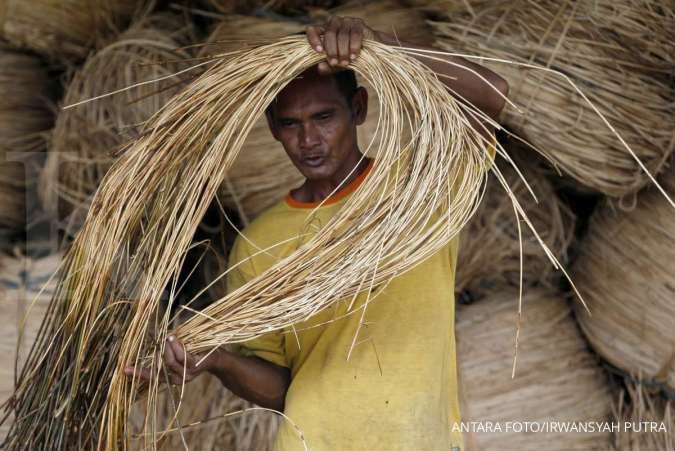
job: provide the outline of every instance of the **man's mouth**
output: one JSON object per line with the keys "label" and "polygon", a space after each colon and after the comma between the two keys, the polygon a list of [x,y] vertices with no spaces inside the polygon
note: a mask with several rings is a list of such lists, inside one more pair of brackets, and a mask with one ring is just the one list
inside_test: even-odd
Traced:
{"label": "man's mouth", "polygon": [[317,167],[322,166],[326,159],[324,156],[318,155],[312,155],[310,156],[306,156],[302,158],[302,161],[305,166],[312,167]]}

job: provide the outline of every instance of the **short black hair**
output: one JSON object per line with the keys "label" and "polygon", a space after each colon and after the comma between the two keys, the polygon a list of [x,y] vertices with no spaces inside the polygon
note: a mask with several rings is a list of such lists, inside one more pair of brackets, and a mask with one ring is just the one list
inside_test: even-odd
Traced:
{"label": "short black hair", "polygon": [[338,88],[346,100],[348,105],[350,105],[353,97],[358,87],[357,83],[356,76],[353,70],[344,70],[333,73],[332,75],[336,83]]}
{"label": "short black hair", "polygon": [[[351,104],[352,99],[358,88],[356,76],[354,71],[350,69],[346,69],[331,74],[336,84],[338,89],[343,96],[347,103],[348,108]],[[271,115],[272,111],[273,101],[266,109],[266,113]]]}

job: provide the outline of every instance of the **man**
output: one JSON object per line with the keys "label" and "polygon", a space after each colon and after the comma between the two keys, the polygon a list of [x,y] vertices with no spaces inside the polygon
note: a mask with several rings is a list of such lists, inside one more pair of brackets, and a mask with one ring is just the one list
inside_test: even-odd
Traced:
{"label": "man", "polygon": [[[340,301],[290,330],[275,332],[245,343],[238,353],[218,351],[196,368],[196,356],[186,355],[180,343],[170,336],[165,358],[173,383],[182,384],[184,370],[188,381],[205,370],[214,373],[232,392],[261,406],[284,412],[302,430],[303,438],[287,420],[281,423],[275,447],[280,450],[302,448],[303,439],[310,449],[463,449],[461,434],[451,432],[453,423],[460,421],[456,380],[454,326],[454,276],[458,242],[455,238],[447,247],[390,283],[368,307],[363,324],[360,313],[346,316],[348,304]],[[289,254],[309,238],[303,236],[254,257],[255,252],[300,235],[308,215],[316,209],[313,225],[320,227],[328,221],[368,174],[374,162],[364,157],[357,144],[356,127],[366,120],[368,93],[363,87],[357,87],[353,72],[344,70],[360,53],[363,38],[413,48],[382,32],[374,31],[359,19],[333,17],[325,26],[307,28],[308,43],[317,51],[325,54],[326,60],[291,82],[277,97],[266,113],[271,132],[283,145],[290,159],[306,178],[303,185],[291,191],[283,201],[262,214],[242,232],[248,240],[238,239],[231,252],[228,292],[240,287]],[[502,78],[487,69],[459,58],[441,57],[458,65],[420,57],[461,100],[470,103],[488,117],[495,119],[503,107],[508,85]],[[472,126],[491,139],[492,129],[480,119],[470,118]],[[149,370],[138,370],[139,377],[149,378]],[[354,307],[362,306],[365,295],[360,295]],[[126,368],[127,374],[133,374],[134,368]],[[359,328],[358,342],[353,342]]]}

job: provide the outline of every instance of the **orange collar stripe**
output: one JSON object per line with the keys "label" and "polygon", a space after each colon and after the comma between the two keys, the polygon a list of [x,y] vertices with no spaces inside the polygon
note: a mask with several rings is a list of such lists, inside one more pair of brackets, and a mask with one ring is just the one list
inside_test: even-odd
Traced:
{"label": "orange collar stripe", "polygon": [[304,202],[296,200],[291,196],[290,192],[286,195],[285,200],[288,206],[295,208],[315,208],[320,205],[324,206],[334,204],[347,196],[357,189],[370,172],[373,166],[374,161],[371,159],[364,171],[348,184],[335,193],[324,201]]}

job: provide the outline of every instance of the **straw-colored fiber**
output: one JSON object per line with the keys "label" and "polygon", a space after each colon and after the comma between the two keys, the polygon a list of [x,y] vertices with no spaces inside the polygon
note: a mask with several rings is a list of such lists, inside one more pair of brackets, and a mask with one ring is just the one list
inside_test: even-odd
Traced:
{"label": "straw-colored fiber", "polygon": [[[56,254],[47,257],[35,259],[26,257],[0,256],[0,321],[3,325],[0,329],[0,353],[3,357],[3,364],[0,370],[0,404],[4,403],[13,393],[15,379],[19,374],[32,345],[38,336],[39,329],[56,286],[57,278],[49,279],[57,269],[60,261],[60,256]],[[6,423],[0,427],[0,444],[4,441],[8,428]],[[15,374],[15,361],[19,371]],[[21,341],[18,347],[20,337]]]}
{"label": "straw-colored fiber", "polygon": [[[238,212],[247,222],[283,198],[289,190],[302,184],[304,179],[289,159],[280,143],[273,138],[265,119],[261,118],[256,123],[250,133],[240,155],[219,191],[219,195],[224,205]],[[263,18],[232,15],[224,17],[213,30],[206,45],[201,49],[203,55],[232,51],[258,42],[303,32],[306,26],[298,22],[267,19]],[[391,1],[376,1],[366,5],[354,4],[331,10],[330,13],[366,19],[368,24],[378,30],[395,32],[401,39],[418,43],[428,43],[433,39],[430,30],[419,13],[402,8]],[[368,120],[358,128],[359,143],[364,150],[374,137],[379,114],[379,104],[376,94],[360,76],[358,82],[369,90]],[[325,14],[317,14],[316,22],[329,17]]]}
{"label": "straw-colored fiber", "polygon": [[613,420],[622,426],[613,435],[611,450],[616,451],[673,451],[675,447],[675,409],[672,401],[651,392],[643,385],[635,383],[626,378],[625,385],[615,395],[613,410],[614,416]]}
{"label": "straw-colored fiber", "polygon": [[675,7],[672,0],[581,0],[581,12],[599,29],[603,36],[623,48],[627,49],[635,60],[636,64],[650,71],[672,77],[675,72]]}
{"label": "straw-colored fiber", "polygon": [[[520,232],[511,202],[492,174],[487,186],[487,191],[478,210],[467,227],[461,232],[455,286],[457,292],[468,290],[472,296],[482,297],[489,294],[497,286],[505,284],[519,287],[521,264],[521,243],[522,256],[523,283],[528,286],[539,284],[552,286],[560,275],[550,264],[538,241],[529,229],[521,225]],[[536,196],[535,200],[515,170],[501,160],[496,162],[540,236],[555,255],[563,262],[567,261],[567,249],[573,240],[575,217],[571,211],[558,197],[552,185],[536,162],[534,151],[511,143],[506,146],[507,151],[516,160],[521,171]]]}
{"label": "straw-colored fiber", "polygon": [[[61,111],[57,118],[51,141],[47,162],[40,178],[40,195],[44,208],[61,220],[76,212],[67,228],[77,230],[84,218],[92,196],[114,159],[114,154],[127,142],[137,137],[144,123],[178,91],[183,80],[179,77],[171,77],[159,83],[148,84],[86,104],[79,108]],[[63,104],[67,105],[172,73],[182,66],[178,63],[168,63],[188,57],[183,51],[176,50],[183,41],[180,21],[166,16],[155,16],[134,25],[115,41],[92,55],[75,74],[67,87]]]}
{"label": "straw-colored fiber", "polygon": [[[263,410],[233,394],[225,388],[217,377],[207,373],[184,385],[183,401],[179,405],[181,386],[162,390],[158,403],[157,418],[160,430],[171,431],[158,440],[157,447],[163,451],[183,451],[186,444],[190,450],[230,450],[271,451],[279,416],[273,412]],[[128,433],[132,436],[131,445],[132,450],[135,443],[141,446],[144,421],[143,405],[141,400],[129,415],[129,426]],[[179,424],[182,429],[182,435],[176,430]],[[177,406],[179,414],[175,415]]]}
{"label": "straw-colored fiber", "polygon": [[122,31],[132,17],[152,7],[152,0],[1,0],[0,9],[5,13],[0,15],[0,34],[14,45],[33,50],[59,61],[80,61],[85,58],[90,50],[102,44],[112,36]]}
{"label": "straw-colored fiber", "polygon": [[[456,328],[461,418],[469,427],[472,422],[483,422],[483,431],[476,427],[464,436],[467,450],[542,450],[553,451],[607,449],[611,434],[606,431],[580,433],[540,430],[535,433],[524,433],[524,422],[536,423],[608,421],[611,410],[611,398],[607,383],[607,377],[594,355],[590,353],[574,321],[569,305],[562,296],[550,290],[534,289],[526,290],[523,300],[523,314],[518,344],[515,378],[511,378],[516,334],[516,315],[518,308],[518,289],[496,290],[485,299],[472,304],[458,306]],[[501,424],[502,432],[485,431],[487,422]],[[508,422],[522,424],[523,430],[506,429]]]}
{"label": "straw-colored fiber", "polygon": [[15,50],[0,42],[0,112],[0,238],[23,229],[26,223],[28,211],[26,199],[34,196],[37,168],[44,157],[43,153],[46,147],[45,132],[52,126],[53,114],[50,104],[50,85],[46,69],[39,59],[34,56]]}
{"label": "straw-colored fiber", "polygon": [[[15,394],[17,418],[25,412],[35,412],[12,426],[8,450],[38,442],[57,447],[118,448],[126,444],[125,423],[138,391],[138,381],[122,375],[126,365],[145,365],[153,374],[144,403],[149,412],[156,411],[163,349],[171,318],[160,309],[162,297],[172,306],[176,277],[201,219],[239,153],[250,130],[279,91],[295,77],[324,58],[308,46],[305,37],[297,36],[263,44],[230,56],[208,61],[209,69],[177,95],[153,117],[144,134],[123,152],[106,174],[94,198],[87,220],[64,258],[64,275],[52,302],[57,314],[46,330],[55,353],[36,348],[30,373],[23,377]],[[193,353],[208,352],[228,343],[239,343],[302,320],[342,299],[351,299],[370,289],[369,303],[389,281],[447,245],[475,212],[486,176],[487,142],[469,123],[463,111],[467,107],[456,101],[432,71],[402,50],[367,40],[353,68],[369,81],[381,102],[378,149],[371,149],[377,161],[370,174],[330,221],[316,234],[309,219],[306,241],[291,255],[260,276],[194,315],[171,332]],[[143,445],[153,448],[152,432]],[[367,304],[352,313],[363,315]],[[154,424],[146,422],[145,430],[152,430]]]}
{"label": "straw-colored fiber", "polygon": [[[577,317],[583,330],[595,350],[611,364],[630,374],[658,384],[675,396],[675,245],[675,211],[657,190],[646,190],[638,194],[636,206],[630,211],[620,211],[608,202],[594,212],[578,258],[573,267],[573,279],[589,305],[592,315],[578,310]],[[672,166],[664,173],[660,182],[671,196],[675,195],[675,172]]]}
{"label": "straw-colored fiber", "polygon": [[[437,46],[449,51],[507,60],[524,64],[535,64],[562,72],[575,82],[620,134],[653,175],[657,173],[675,147],[675,133],[672,126],[672,118],[675,113],[675,85],[645,73],[656,69],[637,63],[631,52],[605,37],[579,9],[578,3],[570,2],[516,0],[495,2],[476,10],[474,15],[466,12],[451,15],[447,22],[434,22]],[[562,76],[503,63],[485,60],[486,65],[507,79],[510,85],[509,96],[522,111],[506,106],[502,121],[511,126],[538,148],[561,170],[570,175],[584,187],[615,197],[633,193],[650,182],[648,177],[625,147]]]}

